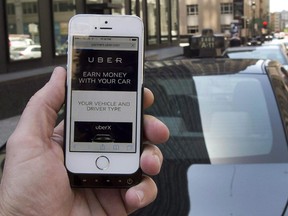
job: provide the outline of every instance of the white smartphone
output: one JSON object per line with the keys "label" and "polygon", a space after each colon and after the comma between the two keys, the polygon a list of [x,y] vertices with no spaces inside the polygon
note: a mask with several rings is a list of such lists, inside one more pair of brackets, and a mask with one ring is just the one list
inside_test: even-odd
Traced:
{"label": "white smartphone", "polygon": [[68,46],[67,83],[65,129],[65,164],[68,171],[72,187],[128,187],[140,183],[142,176],[140,165],[140,157],[142,145],[142,105],[143,83],[143,39],[144,29],[142,20],[136,16],[126,15],[98,15],[83,14],[72,17],[69,23]]}

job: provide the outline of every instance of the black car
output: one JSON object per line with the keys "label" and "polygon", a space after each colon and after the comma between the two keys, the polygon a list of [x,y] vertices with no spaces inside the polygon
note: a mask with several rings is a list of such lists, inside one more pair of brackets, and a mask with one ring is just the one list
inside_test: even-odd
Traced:
{"label": "black car", "polygon": [[[132,216],[202,216],[219,215],[223,216],[240,215],[271,216],[288,214],[288,149],[287,145],[288,125],[288,87],[285,81],[287,74],[278,62],[267,60],[222,59],[189,59],[158,61],[149,61],[145,63],[145,86],[153,91],[155,98],[153,106],[146,110],[146,114],[151,114],[159,118],[169,127],[171,136],[167,143],[159,146],[165,158],[159,175],[153,178],[158,186],[159,192],[155,201],[146,207],[135,212]],[[4,155],[0,155],[2,161]]]}
{"label": "black car", "polygon": [[159,192],[156,201],[145,208],[138,211],[132,215],[182,216],[189,215],[203,216],[210,215],[283,215],[287,214],[288,184],[288,150],[287,146],[288,124],[288,88],[283,79],[284,74],[280,64],[275,61],[263,60],[207,59],[185,59],[183,60],[151,61],[145,63],[145,86],[151,89],[155,96],[155,104],[145,112],[154,115],[163,121],[170,129],[170,138],[168,142],[160,147],[164,156],[164,163],[160,174],[154,178],[159,188]]}

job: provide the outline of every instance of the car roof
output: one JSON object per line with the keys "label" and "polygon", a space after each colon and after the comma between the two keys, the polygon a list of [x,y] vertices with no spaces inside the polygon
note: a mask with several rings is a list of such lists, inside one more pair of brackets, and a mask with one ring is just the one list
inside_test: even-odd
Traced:
{"label": "car roof", "polygon": [[273,45],[269,46],[251,46],[235,47],[231,47],[227,48],[224,52],[236,52],[257,50],[265,49],[266,50],[275,50],[279,49],[277,50],[281,49],[277,46]]}
{"label": "car roof", "polygon": [[177,60],[155,61],[146,61],[145,66],[145,72],[152,72],[152,76],[154,76],[153,73],[157,69],[157,73],[161,73],[162,70],[166,75],[171,74],[173,77],[178,70],[180,74],[194,76],[212,75],[231,74],[242,73],[240,74],[248,73],[261,74],[266,73],[265,66],[271,65],[273,61],[269,60],[251,59],[240,59],[218,58],[213,59],[185,59]]}

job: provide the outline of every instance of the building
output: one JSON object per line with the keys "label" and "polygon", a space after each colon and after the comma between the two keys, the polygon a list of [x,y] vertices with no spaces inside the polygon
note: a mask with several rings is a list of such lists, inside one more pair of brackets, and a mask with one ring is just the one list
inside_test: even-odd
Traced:
{"label": "building", "polygon": [[179,27],[180,35],[191,35],[199,33],[206,28],[212,28],[215,33],[221,33],[229,35],[237,32],[242,37],[249,37],[253,34],[261,34],[262,22],[267,20],[269,16],[269,0],[258,0],[254,1],[238,0],[179,0],[179,5],[180,25]]}
{"label": "building", "polygon": [[271,27],[273,32],[288,32],[288,11],[283,10],[282,12],[277,12],[271,13],[270,18]]}
{"label": "building", "polygon": [[271,27],[273,32],[280,32],[281,30],[281,14],[278,12],[274,12],[276,13],[271,13],[270,18]]}
{"label": "building", "polygon": [[280,21],[281,25],[281,30],[279,30],[287,33],[288,33],[288,11],[283,10],[285,11],[280,12],[281,22]]}

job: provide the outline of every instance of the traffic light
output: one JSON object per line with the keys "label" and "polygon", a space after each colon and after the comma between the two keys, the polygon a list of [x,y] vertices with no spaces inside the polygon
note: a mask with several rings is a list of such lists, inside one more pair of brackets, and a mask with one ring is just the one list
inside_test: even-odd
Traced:
{"label": "traffic light", "polygon": [[267,21],[263,21],[262,25],[263,23],[263,28],[265,28],[266,29],[268,25],[268,22]]}

